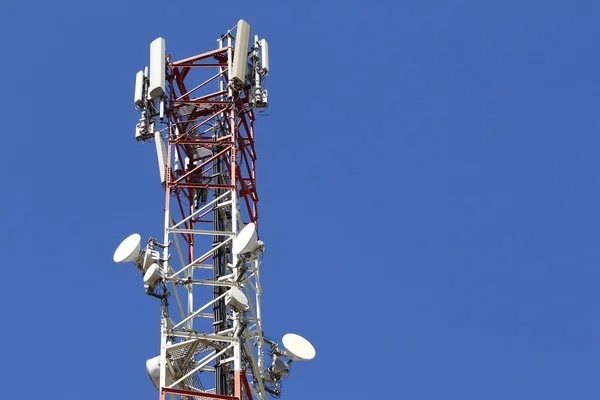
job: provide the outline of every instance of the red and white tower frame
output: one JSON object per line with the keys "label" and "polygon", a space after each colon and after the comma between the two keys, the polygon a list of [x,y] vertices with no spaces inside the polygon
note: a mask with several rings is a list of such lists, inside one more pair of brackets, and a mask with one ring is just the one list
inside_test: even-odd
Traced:
{"label": "red and white tower frame", "polygon": [[[266,107],[266,94],[261,83],[268,70],[265,57],[266,41],[257,38],[249,45],[249,25],[242,19],[236,27],[217,40],[217,49],[175,61],[166,52],[164,88],[154,82],[155,67],[151,56],[150,76],[144,76],[142,118],[137,127],[137,139],[155,138],[165,194],[164,237],[162,245],[154,240],[155,247],[163,247],[158,270],[144,271],[147,293],[161,300],[161,325],[160,356],[148,361],[149,373],[157,373],[161,400],[168,396],[192,399],[265,399],[270,383],[266,382],[263,349],[265,342],[261,326],[260,251],[241,255],[232,253],[233,242],[242,228],[251,223],[250,231],[258,228],[258,200],[255,165],[255,115]],[[154,53],[164,51],[164,40],[160,38]]]}
{"label": "red and white tower frame", "polygon": [[[136,75],[135,106],[142,113],[136,128],[136,140],[155,140],[161,181],[165,190],[164,231],[162,242],[150,237],[145,248],[141,249],[141,238],[137,233],[124,240],[114,253],[115,262],[132,261],[143,275],[147,294],[161,301],[160,354],[145,363],[150,377],[160,393],[160,400],[168,396],[173,399],[266,399],[267,393],[279,398],[282,378],[288,375],[292,360],[311,360],[316,354],[312,345],[299,335],[287,334],[282,338],[284,350],[274,341],[264,336],[262,331],[260,268],[264,245],[258,238],[258,198],[256,182],[255,116],[267,107],[267,93],[262,84],[269,71],[267,41],[256,36],[250,42],[250,25],[242,19],[234,28],[217,40],[217,49],[175,61],[167,54],[165,40],[158,37],[150,46],[150,66]],[[269,360],[264,361],[267,345]]]}

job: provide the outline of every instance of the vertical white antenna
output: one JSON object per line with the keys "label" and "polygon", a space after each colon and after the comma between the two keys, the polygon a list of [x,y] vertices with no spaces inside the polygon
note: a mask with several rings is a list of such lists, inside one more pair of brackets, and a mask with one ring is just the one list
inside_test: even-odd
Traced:
{"label": "vertical white antenna", "polygon": [[165,39],[159,37],[152,42],[150,46],[150,83],[148,91],[148,97],[151,101],[164,95],[165,91],[165,64],[166,46]]}
{"label": "vertical white antenna", "polygon": [[267,40],[263,38],[260,42],[261,52],[261,68],[263,72],[264,75],[268,75],[269,67],[268,45],[268,44]]}
{"label": "vertical white antenna", "polygon": [[238,85],[243,85],[245,81],[248,52],[250,29],[250,25],[245,20],[241,19],[237,25],[235,49],[233,63],[231,79]]}
{"label": "vertical white antenna", "polygon": [[175,157],[174,162],[174,171],[177,176],[180,174],[182,169],[181,168],[178,152],[176,150],[174,153]]}
{"label": "vertical white antenna", "polygon": [[144,78],[144,74],[142,70],[141,70],[137,72],[136,77],[135,83],[134,100],[134,105],[136,108],[140,108],[143,104],[143,100]]}

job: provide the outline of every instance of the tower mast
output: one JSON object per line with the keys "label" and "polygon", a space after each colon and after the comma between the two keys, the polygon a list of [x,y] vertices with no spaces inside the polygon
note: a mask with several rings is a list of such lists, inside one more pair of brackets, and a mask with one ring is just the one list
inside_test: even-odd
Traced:
{"label": "tower mast", "polygon": [[[284,351],[277,343],[262,334],[260,267],[264,245],[258,238],[258,198],[256,182],[255,116],[267,107],[267,93],[262,82],[268,73],[268,43],[256,35],[250,43],[250,25],[241,19],[236,26],[218,39],[216,49],[172,62],[163,38],[153,41],[150,48],[150,66],[136,75],[135,104],[142,114],[136,128],[136,140],[155,140],[161,182],[165,190],[164,231],[162,242],[151,238],[142,250],[140,236],[135,234],[125,239],[115,252],[115,262],[132,261],[143,275],[146,293],[160,300],[160,354],[146,362],[149,375],[160,393],[160,400],[167,396],[184,399],[266,399],[267,393],[279,398],[281,378],[287,375],[291,361],[313,359],[315,352],[311,344],[299,335],[288,334],[283,337]],[[265,345],[271,362],[265,364]]]}
{"label": "tower mast", "polygon": [[[167,262],[167,280],[178,280],[187,291],[187,311],[183,320],[188,319],[181,327],[163,329],[161,333],[161,359],[169,357],[169,342],[180,340],[199,343],[214,349],[215,361],[213,368],[199,368],[203,372],[214,370],[214,394],[224,396],[251,397],[250,388],[242,371],[242,346],[251,345],[263,346],[260,320],[254,313],[260,309],[260,295],[258,277],[258,260],[253,261],[252,266],[238,265],[238,255],[232,253],[232,241],[244,223],[258,223],[258,201],[255,176],[254,130],[255,110],[250,104],[250,87],[245,86],[245,71],[237,77],[232,72],[235,51],[248,53],[249,25],[241,20],[236,30],[237,40],[231,31],[218,40],[218,49],[177,61],[169,62],[167,75],[168,165],[171,155],[183,162],[180,170],[169,173],[166,181],[165,242],[181,243],[188,250],[179,263]],[[242,299],[252,298],[254,305],[245,310],[246,304],[227,313],[226,298],[230,288],[236,288]],[[256,382],[256,397],[265,397],[258,360],[253,365],[250,359],[247,367]],[[193,304],[206,297],[207,289],[212,291],[212,300],[199,308],[207,310],[212,306],[212,315],[198,311]],[[212,319],[212,329],[208,329],[206,321]],[[165,248],[163,258],[168,258],[169,249]],[[198,338],[196,332],[209,332],[213,335],[202,334]],[[211,89],[214,85],[218,81],[218,90]],[[245,70],[247,57],[242,57]],[[244,351],[255,353],[253,347]],[[243,214],[238,202],[243,202]],[[161,362],[161,370],[168,366]],[[188,352],[187,357],[193,357],[193,352]],[[162,315],[169,315],[166,309]]]}

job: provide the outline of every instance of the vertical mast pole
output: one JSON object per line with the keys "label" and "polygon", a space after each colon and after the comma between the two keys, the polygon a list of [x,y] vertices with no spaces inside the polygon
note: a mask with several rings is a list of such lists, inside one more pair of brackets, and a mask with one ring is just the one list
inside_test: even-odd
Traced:
{"label": "vertical mast pole", "polygon": [[[160,386],[161,388],[166,386],[166,361],[167,329],[168,306],[166,296],[161,299],[161,311],[160,328],[161,332],[160,347]],[[173,124],[169,123],[169,133],[167,139],[167,162],[165,170],[165,183],[165,199],[164,220],[163,243],[169,243],[169,233],[168,229],[170,220],[170,214],[169,210],[170,206],[170,187],[168,183],[171,179],[170,175],[171,153],[172,155],[170,141],[172,125]],[[164,245],[162,258],[165,260],[163,264],[163,275],[166,276],[169,270],[169,247]],[[160,397],[163,397],[161,392]]]}
{"label": "vertical mast pole", "polygon": [[[219,362],[227,356],[223,356],[216,360],[215,369],[215,384],[216,394],[225,395],[229,395],[228,375],[226,369]],[[220,299],[213,305],[213,320],[214,332],[217,333],[227,329],[227,315],[224,299]],[[220,247],[213,255],[213,273],[215,281],[226,273],[227,256],[225,252],[225,247]],[[213,212],[213,230],[218,231],[224,231],[226,227],[225,217],[216,203]],[[223,177],[224,170],[223,159],[226,156],[221,156],[213,163],[213,175],[217,180],[219,184],[225,184]],[[228,76],[230,78],[232,59],[231,32],[227,32],[227,52]],[[213,136],[216,140],[218,137],[223,135],[222,128],[226,125],[226,121],[217,120],[214,126]],[[225,290],[219,286],[215,286],[213,290],[213,298],[220,297]],[[225,240],[225,237],[215,235],[213,241],[215,246]],[[214,189],[214,198],[217,198],[224,193],[224,189]],[[213,146],[213,155],[219,153],[221,149],[219,146]],[[219,80],[219,87],[222,91],[224,85],[221,77]],[[223,47],[223,40],[219,38],[219,48]],[[234,189],[231,194],[232,198],[236,197]],[[231,107],[236,106],[231,103]],[[230,129],[230,134],[233,134]]]}

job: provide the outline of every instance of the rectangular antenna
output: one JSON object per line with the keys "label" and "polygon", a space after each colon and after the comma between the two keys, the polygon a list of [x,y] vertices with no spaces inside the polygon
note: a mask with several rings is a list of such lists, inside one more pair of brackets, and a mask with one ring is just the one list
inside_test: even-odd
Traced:
{"label": "rectangular antenna", "polygon": [[235,46],[231,78],[237,86],[242,86],[245,82],[247,61],[250,32],[250,25],[245,20],[241,19],[237,24],[237,28]]}
{"label": "rectangular antenna", "polygon": [[148,91],[148,98],[151,100],[161,97],[165,92],[165,73],[166,65],[165,67],[166,46],[164,38],[159,37],[152,42],[150,46],[150,83]]}
{"label": "rectangular antenna", "polygon": [[260,42],[261,52],[261,69],[263,70],[263,74],[268,76],[269,66],[268,45],[268,44],[267,40],[263,38]]}

